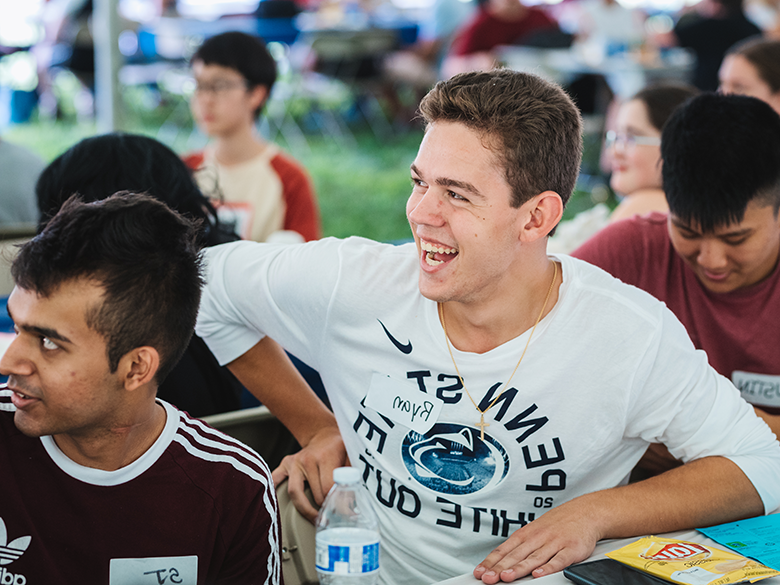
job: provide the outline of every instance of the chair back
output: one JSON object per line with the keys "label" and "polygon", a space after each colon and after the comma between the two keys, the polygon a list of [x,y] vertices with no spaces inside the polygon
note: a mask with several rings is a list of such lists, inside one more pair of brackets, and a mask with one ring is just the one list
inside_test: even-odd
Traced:
{"label": "chair back", "polygon": [[[285,585],[316,585],[318,581],[315,562],[316,554],[316,546],[315,541],[316,529],[294,506],[288,494],[286,480],[277,487],[276,492],[280,511],[282,534],[282,571]],[[312,492],[307,486],[306,494],[313,504]]]}

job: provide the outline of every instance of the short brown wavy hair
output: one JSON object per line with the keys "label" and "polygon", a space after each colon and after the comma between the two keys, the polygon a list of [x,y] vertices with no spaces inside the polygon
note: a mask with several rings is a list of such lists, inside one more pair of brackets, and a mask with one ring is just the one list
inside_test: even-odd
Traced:
{"label": "short brown wavy hair", "polygon": [[518,207],[539,193],[550,190],[559,194],[565,206],[573,190],[578,176],[582,154],[582,120],[578,108],[562,88],[535,75],[506,69],[497,69],[487,72],[468,72],[440,82],[423,98],[419,110],[427,126],[437,121],[461,122],[482,136],[486,146],[495,152],[505,169],[505,177],[513,192],[512,207]]}

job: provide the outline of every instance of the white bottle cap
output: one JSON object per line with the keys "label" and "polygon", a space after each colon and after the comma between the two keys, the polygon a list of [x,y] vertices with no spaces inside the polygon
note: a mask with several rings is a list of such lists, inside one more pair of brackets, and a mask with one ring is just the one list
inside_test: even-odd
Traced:
{"label": "white bottle cap", "polygon": [[360,482],[360,472],[357,468],[351,467],[342,467],[334,469],[333,479],[336,484],[350,484]]}

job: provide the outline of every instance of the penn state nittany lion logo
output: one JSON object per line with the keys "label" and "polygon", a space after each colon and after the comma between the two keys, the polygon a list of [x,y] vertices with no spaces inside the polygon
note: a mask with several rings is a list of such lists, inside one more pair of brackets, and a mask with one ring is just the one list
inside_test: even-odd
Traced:
{"label": "penn state nittany lion logo", "polygon": [[439,493],[453,495],[474,493],[479,491],[493,489],[507,476],[509,465],[509,458],[504,448],[486,433],[484,441],[480,439],[479,431],[463,425],[448,423],[437,423],[425,434],[411,432],[404,438],[401,449],[402,459],[411,476],[425,487]]}

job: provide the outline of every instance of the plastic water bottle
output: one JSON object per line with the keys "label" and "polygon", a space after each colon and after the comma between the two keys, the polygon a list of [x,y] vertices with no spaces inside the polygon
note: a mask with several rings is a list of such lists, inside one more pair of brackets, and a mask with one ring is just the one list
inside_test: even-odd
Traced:
{"label": "plastic water bottle", "polygon": [[335,483],[329,492],[318,515],[316,522],[316,567],[320,585],[374,585],[378,582],[379,568],[379,534],[377,517],[373,509],[369,494],[361,482],[359,469],[351,467],[342,467],[334,470],[333,478]]}

